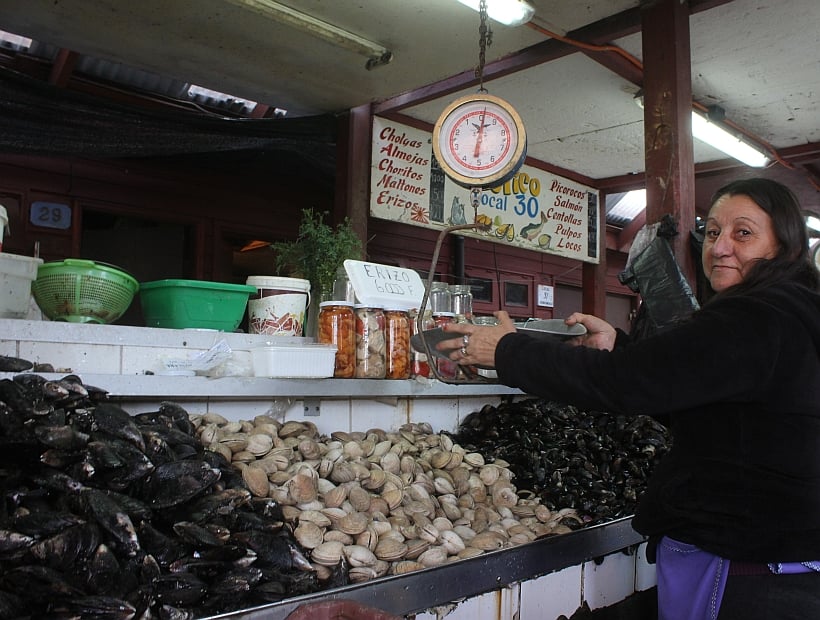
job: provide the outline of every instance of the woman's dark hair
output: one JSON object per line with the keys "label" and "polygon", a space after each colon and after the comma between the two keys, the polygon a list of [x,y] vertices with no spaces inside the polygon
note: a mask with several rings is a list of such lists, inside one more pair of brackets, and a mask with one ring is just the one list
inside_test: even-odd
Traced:
{"label": "woman's dark hair", "polygon": [[779,246],[778,252],[774,258],[758,260],[741,283],[731,287],[720,293],[720,297],[748,292],[784,280],[795,281],[814,290],[820,289],[820,276],[809,253],[807,231],[803,212],[795,195],[789,188],[778,182],[763,178],[749,178],[732,182],[719,189],[712,197],[710,208],[723,196],[746,195],[770,216]]}

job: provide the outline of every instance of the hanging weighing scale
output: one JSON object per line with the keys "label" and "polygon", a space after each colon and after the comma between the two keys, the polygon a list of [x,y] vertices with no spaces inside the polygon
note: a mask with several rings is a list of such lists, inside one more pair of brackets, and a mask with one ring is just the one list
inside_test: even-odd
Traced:
{"label": "hanging weighing scale", "polygon": [[[522,120],[511,104],[498,97],[489,95],[483,85],[483,71],[486,47],[491,41],[492,34],[487,24],[488,19],[486,0],[480,0],[479,63],[476,73],[480,84],[479,92],[459,98],[446,107],[434,125],[432,140],[434,155],[444,173],[458,185],[471,189],[471,202],[476,212],[482,189],[499,186],[512,178],[524,163],[527,146],[526,131]],[[477,374],[474,368],[462,366],[460,375],[455,378],[444,377],[437,369],[434,358],[447,355],[435,350],[435,344],[445,335],[439,330],[424,330],[424,315],[443,239],[451,232],[470,229],[485,229],[486,225],[475,222],[444,228],[439,235],[435,248],[428,277],[417,320],[417,333],[413,341],[414,348],[425,353],[430,361],[430,369],[435,378],[445,383],[485,383],[490,380]]]}
{"label": "hanging weighing scale", "polygon": [[483,92],[462,97],[447,106],[434,126],[433,135],[433,151],[444,173],[460,186],[470,188],[485,188],[498,186],[512,178],[522,165],[526,156],[526,132],[521,118],[512,106],[502,99]]}

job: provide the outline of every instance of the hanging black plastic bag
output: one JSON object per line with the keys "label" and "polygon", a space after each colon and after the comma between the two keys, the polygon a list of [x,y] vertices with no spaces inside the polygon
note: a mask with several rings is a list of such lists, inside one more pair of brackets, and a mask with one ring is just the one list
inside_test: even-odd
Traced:
{"label": "hanging black plastic bag", "polygon": [[671,216],[666,215],[659,223],[643,229],[636,238],[638,244],[634,257],[632,250],[625,270],[618,276],[621,283],[640,294],[642,302],[631,330],[631,338],[635,340],[661,332],[688,319],[700,307],[674,256],[668,239],[676,235],[677,231]]}

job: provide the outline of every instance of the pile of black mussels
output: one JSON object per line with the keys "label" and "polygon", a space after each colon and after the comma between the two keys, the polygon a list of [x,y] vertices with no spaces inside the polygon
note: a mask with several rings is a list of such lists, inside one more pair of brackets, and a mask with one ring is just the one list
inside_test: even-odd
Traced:
{"label": "pile of black mussels", "polygon": [[221,456],[202,448],[184,408],[166,401],[154,411],[132,415],[108,400],[105,391],[86,386],[73,374],[53,382],[31,372],[0,381],[0,618],[193,618],[234,611],[329,587],[319,582],[284,521],[279,505],[272,499],[252,497],[237,471]]}
{"label": "pile of black mussels", "polygon": [[488,405],[464,418],[453,439],[468,449],[482,453],[488,460],[503,459],[515,476],[514,480],[520,496],[537,496],[548,508],[575,508],[583,518],[582,527],[597,524],[632,515],[654,466],[672,448],[668,428],[652,418],[643,415],[629,416],[587,411],[543,399],[526,399],[494,406]]}

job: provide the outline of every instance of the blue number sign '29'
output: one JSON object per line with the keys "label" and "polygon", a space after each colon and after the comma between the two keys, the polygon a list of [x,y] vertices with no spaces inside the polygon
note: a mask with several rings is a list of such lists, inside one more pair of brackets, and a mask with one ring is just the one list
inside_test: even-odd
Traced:
{"label": "blue number sign '29'", "polygon": [[30,223],[36,226],[48,228],[63,229],[68,229],[71,225],[72,210],[68,205],[41,201],[36,201],[31,204],[30,211]]}

